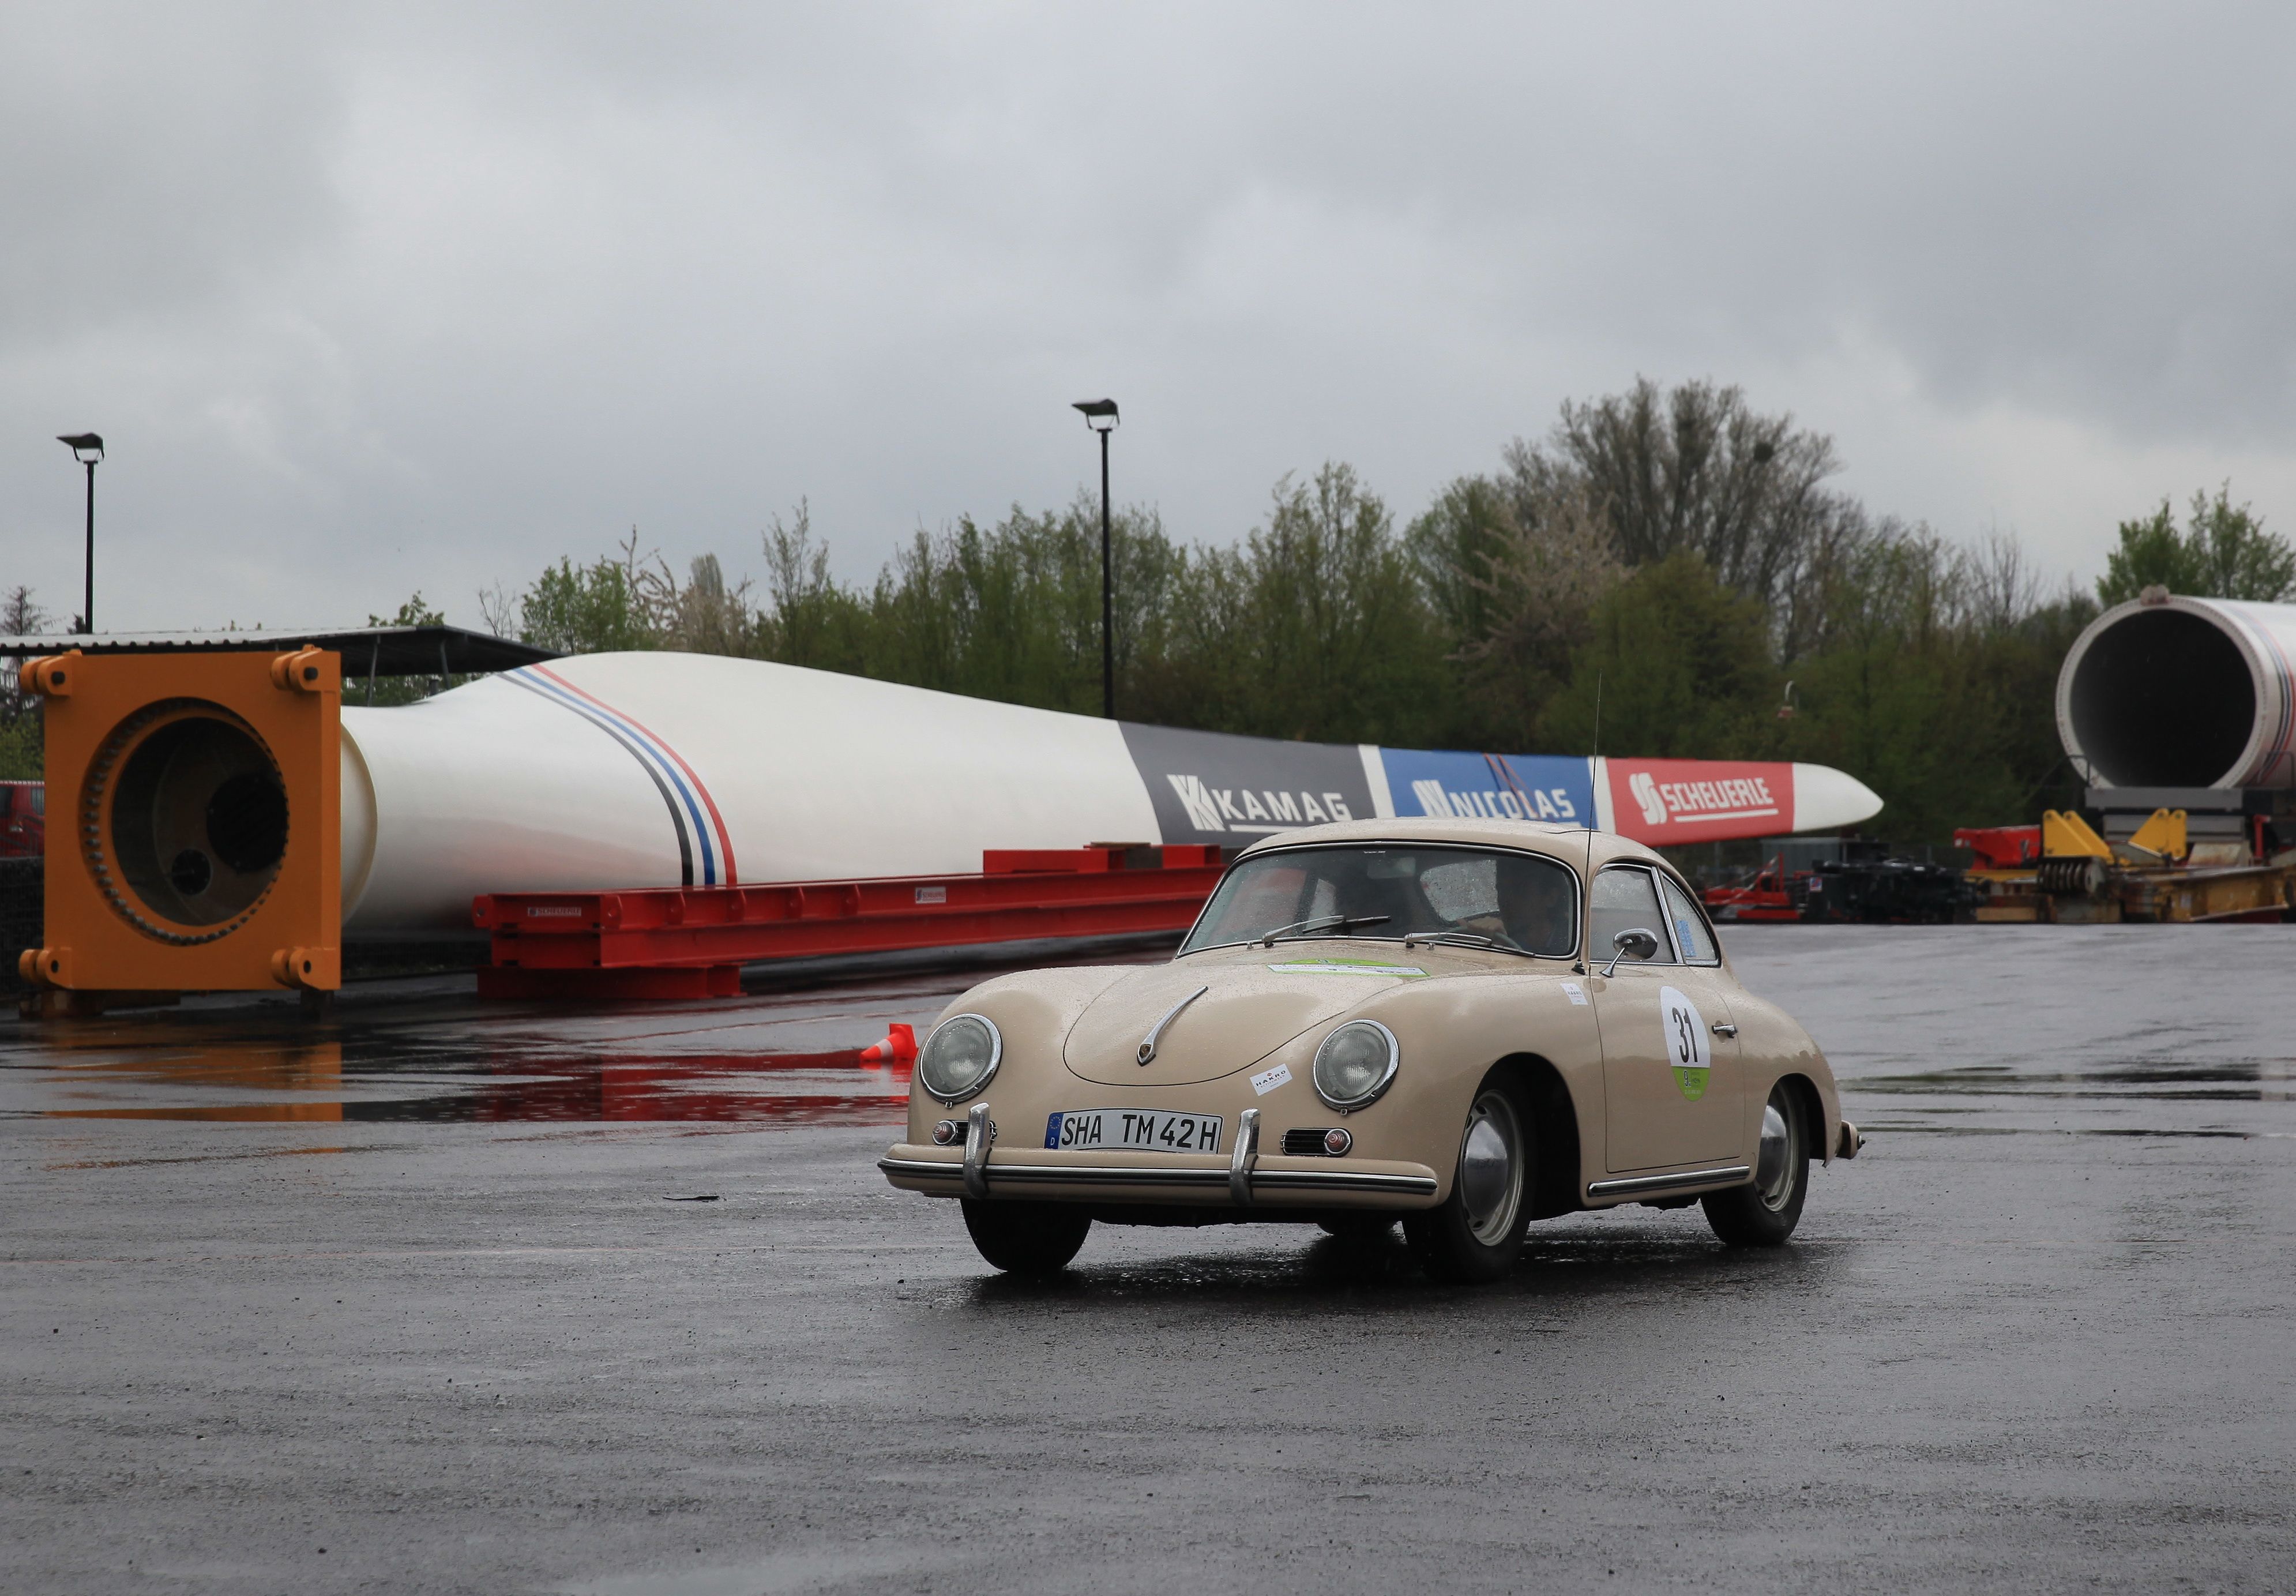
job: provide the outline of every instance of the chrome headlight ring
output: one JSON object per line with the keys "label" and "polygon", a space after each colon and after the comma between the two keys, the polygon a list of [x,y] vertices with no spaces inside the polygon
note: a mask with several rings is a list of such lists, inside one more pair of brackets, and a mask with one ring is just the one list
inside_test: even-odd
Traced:
{"label": "chrome headlight ring", "polygon": [[[1346,1022],[1329,1033],[1316,1049],[1310,1077],[1317,1096],[1329,1107],[1345,1115],[1357,1111],[1377,1100],[1391,1083],[1400,1066],[1400,1046],[1392,1031],[1376,1020],[1361,1019]],[[1375,1041],[1381,1049],[1366,1059],[1362,1051],[1365,1043]]]}
{"label": "chrome headlight ring", "polygon": [[[987,1016],[968,1012],[948,1016],[934,1028],[919,1051],[914,1077],[937,1101],[952,1106],[979,1095],[995,1076],[1002,1059],[1002,1032]],[[985,1043],[986,1065],[978,1065],[959,1055],[959,1049],[977,1056],[979,1048]],[[977,1066],[977,1074],[963,1073]]]}

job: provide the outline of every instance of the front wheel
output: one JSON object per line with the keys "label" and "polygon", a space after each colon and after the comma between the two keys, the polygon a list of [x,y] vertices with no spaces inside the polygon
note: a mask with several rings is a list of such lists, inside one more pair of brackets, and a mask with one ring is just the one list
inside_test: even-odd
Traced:
{"label": "front wheel", "polygon": [[965,1226],[981,1256],[997,1270],[1025,1277],[1043,1277],[1058,1273],[1072,1261],[1086,1240],[1092,1222],[1088,1214],[1062,1205],[960,1198]]}
{"label": "front wheel", "polygon": [[1773,1088],[1765,1113],[1753,1183],[1704,1196],[1701,1202],[1712,1230],[1726,1245],[1733,1246],[1775,1246],[1784,1245],[1796,1227],[1808,1191],[1811,1139],[1800,1094],[1785,1081]]}
{"label": "front wheel", "polygon": [[1403,1221],[1406,1239],[1423,1270],[1435,1279],[1459,1284],[1488,1283],[1506,1277],[1521,1256],[1528,1218],[1525,1193],[1531,1189],[1531,1145],[1526,1115],[1514,1093],[1496,1078],[1487,1078],[1470,1108],[1462,1139],[1450,1195],[1434,1209],[1407,1213]]}

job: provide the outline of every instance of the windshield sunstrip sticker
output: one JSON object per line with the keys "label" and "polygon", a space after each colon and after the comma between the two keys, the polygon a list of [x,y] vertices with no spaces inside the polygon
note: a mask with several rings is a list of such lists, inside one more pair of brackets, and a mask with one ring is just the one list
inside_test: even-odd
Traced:
{"label": "windshield sunstrip sticker", "polygon": [[1428,972],[1419,967],[1340,958],[1275,963],[1268,966],[1270,972],[1283,974],[1316,974],[1390,977],[1406,979],[1425,978]]}

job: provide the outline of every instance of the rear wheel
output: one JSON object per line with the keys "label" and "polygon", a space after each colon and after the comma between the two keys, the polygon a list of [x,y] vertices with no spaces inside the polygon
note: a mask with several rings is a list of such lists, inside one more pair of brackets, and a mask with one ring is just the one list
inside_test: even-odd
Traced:
{"label": "rear wheel", "polygon": [[1784,1244],[1796,1227],[1807,1193],[1812,1137],[1800,1091],[1783,1080],[1775,1086],[1766,1107],[1754,1181],[1751,1184],[1705,1196],[1701,1202],[1712,1230],[1726,1245],[1734,1246],[1776,1246]]}
{"label": "rear wheel", "polygon": [[1062,1205],[961,1198],[961,1205],[967,1230],[982,1257],[997,1270],[1021,1276],[1039,1277],[1054,1274],[1065,1268],[1079,1251],[1092,1225],[1089,1215]]}
{"label": "rear wheel", "polygon": [[1406,1237],[1423,1268],[1432,1278],[1450,1283],[1484,1283],[1502,1279],[1511,1271],[1521,1255],[1528,1216],[1526,1195],[1532,1186],[1532,1152],[1527,1115],[1517,1096],[1495,1076],[1485,1081],[1469,1110],[1450,1193],[1439,1206],[1404,1217]]}

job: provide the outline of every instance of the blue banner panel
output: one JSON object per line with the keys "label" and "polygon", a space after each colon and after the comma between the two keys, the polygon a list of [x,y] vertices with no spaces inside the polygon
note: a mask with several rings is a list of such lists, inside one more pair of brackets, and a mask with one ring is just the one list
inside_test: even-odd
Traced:
{"label": "blue banner panel", "polygon": [[1450,751],[1416,751],[1382,748],[1380,752],[1396,814],[1516,819],[1590,826],[1595,813],[1589,761],[1575,756],[1496,755]]}

